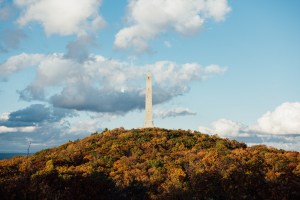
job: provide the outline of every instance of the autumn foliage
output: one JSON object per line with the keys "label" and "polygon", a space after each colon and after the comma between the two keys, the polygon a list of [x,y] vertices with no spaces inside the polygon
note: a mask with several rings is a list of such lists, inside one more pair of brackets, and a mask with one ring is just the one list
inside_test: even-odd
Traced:
{"label": "autumn foliage", "polygon": [[7,160],[0,161],[0,199],[300,199],[300,152],[290,152],[267,147],[263,145],[248,147],[243,143],[195,132],[180,130],[169,130],[156,128],[124,130],[120,128],[112,130],[106,130],[101,133],[95,133],[84,139],[64,144],[56,148],[43,150],[29,157],[17,157]]}

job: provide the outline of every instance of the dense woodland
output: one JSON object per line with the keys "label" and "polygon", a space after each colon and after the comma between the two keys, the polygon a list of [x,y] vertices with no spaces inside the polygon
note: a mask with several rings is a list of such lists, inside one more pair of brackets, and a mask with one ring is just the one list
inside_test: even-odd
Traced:
{"label": "dense woodland", "polygon": [[215,135],[211,136],[197,132],[178,130],[170,130],[155,128],[126,130],[121,128],[112,130],[106,130],[101,133],[95,133],[83,140],[71,141],[56,148],[43,150],[27,157],[17,157],[7,160],[0,161],[0,199],[300,199],[300,153],[280,150],[262,145],[252,147],[248,147],[243,143],[227,139],[222,139]]}

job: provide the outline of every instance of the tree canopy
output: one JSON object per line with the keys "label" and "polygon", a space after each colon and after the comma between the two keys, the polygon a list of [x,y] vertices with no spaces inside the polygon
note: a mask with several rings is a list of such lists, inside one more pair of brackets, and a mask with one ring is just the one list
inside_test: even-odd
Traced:
{"label": "tree canopy", "polygon": [[215,135],[211,136],[197,132],[181,130],[171,130],[156,128],[126,130],[122,128],[111,130],[106,130],[101,133],[95,133],[81,140],[71,141],[55,148],[42,150],[28,157],[24,156],[0,161],[0,195],[2,199],[85,199],[89,198],[100,199],[300,199],[300,153],[275,149],[264,145],[249,147],[245,144],[234,140],[223,139]]}

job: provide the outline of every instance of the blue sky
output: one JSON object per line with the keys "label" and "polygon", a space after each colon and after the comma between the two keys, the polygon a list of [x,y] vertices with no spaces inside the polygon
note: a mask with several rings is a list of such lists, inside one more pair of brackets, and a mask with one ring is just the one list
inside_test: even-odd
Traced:
{"label": "blue sky", "polygon": [[0,152],[25,152],[30,141],[32,152],[58,145],[68,141],[87,136],[93,132],[108,128],[124,127],[128,129],[142,127],[144,119],[144,97],[145,75],[148,70],[152,72],[153,80],[154,124],[159,127],[174,129],[178,128],[195,130],[245,142],[250,145],[261,144],[289,150],[300,151],[300,36],[300,1],[270,0],[232,1],[220,0],[127,0],[80,0],[76,1],[68,0],[0,0]]}

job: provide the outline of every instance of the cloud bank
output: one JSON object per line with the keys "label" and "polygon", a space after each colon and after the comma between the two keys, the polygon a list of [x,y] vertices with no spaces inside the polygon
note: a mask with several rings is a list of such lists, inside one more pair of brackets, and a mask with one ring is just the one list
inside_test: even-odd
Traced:
{"label": "cloud bank", "polygon": [[290,150],[300,150],[300,102],[285,102],[277,107],[274,111],[268,111],[257,120],[257,123],[251,126],[247,126],[238,122],[226,119],[221,119],[216,121],[211,124],[211,127],[199,127],[199,131],[206,133],[213,134],[217,134],[223,137],[235,138],[243,141],[248,143],[252,145],[262,143],[279,148],[282,148]]}
{"label": "cloud bank", "polygon": [[38,127],[43,124],[46,123],[51,123],[58,122],[64,118],[69,117],[73,117],[77,115],[71,110],[62,109],[53,107],[46,107],[45,105],[41,104],[33,104],[23,109],[9,113],[5,113],[1,116],[0,121],[0,126],[5,127],[10,127],[14,128],[19,127]]}
{"label": "cloud bank", "polygon": [[221,21],[225,19],[226,14],[230,11],[230,7],[228,5],[227,0],[150,0],[152,1],[144,0],[130,0],[128,5],[126,18],[128,23],[128,26],[120,30],[115,37],[115,47],[121,49],[133,48],[137,51],[144,51],[148,49],[148,42],[156,36],[169,30],[185,35],[190,35],[199,31],[206,20],[211,19],[217,21]]}
{"label": "cloud bank", "polygon": [[71,110],[56,108],[52,106],[47,106],[43,104],[33,104],[25,108],[9,113],[3,113],[0,117],[0,150],[4,151],[9,148],[9,151],[24,152],[27,147],[29,141],[33,142],[32,143],[32,150],[35,151],[44,148],[49,147],[65,142],[67,137],[69,139],[79,137],[77,134],[66,135],[70,129],[68,119],[70,119],[78,116],[77,113]]}
{"label": "cloud bank", "polygon": [[[29,54],[23,53],[9,58],[0,65],[0,79],[9,80],[11,76],[29,67],[35,69],[36,75],[31,82],[18,92],[20,99],[29,102],[42,102],[46,104],[33,104],[23,109],[1,115],[0,120],[0,143],[1,149],[16,147],[20,149],[26,149],[29,141],[32,141],[33,150],[54,146],[67,140],[80,138],[94,131],[101,131],[102,116],[113,116],[122,115],[135,110],[144,108],[144,100],[145,74],[149,69],[153,74],[154,82],[153,104],[163,103],[188,92],[190,83],[194,81],[202,81],[214,75],[222,74],[227,70],[217,65],[202,66],[197,63],[188,63],[180,64],[170,61],[158,61],[154,63],[145,65],[135,65],[130,62],[124,62],[117,60],[109,59],[99,55],[90,55],[83,59],[75,59],[67,54]],[[191,115],[196,114],[186,109],[176,109],[160,115],[164,117]],[[74,119],[80,112],[76,111],[86,111],[95,113],[99,117],[88,119]]]}
{"label": "cloud bank", "polygon": [[0,71],[3,79],[8,79],[10,75],[27,67],[32,66],[36,67],[36,78],[24,89],[19,91],[20,99],[27,101],[32,101],[36,100],[48,102],[55,107],[84,111],[88,111],[106,113],[124,114],[132,110],[144,108],[144,83],[145,75],[148,70],[152,71],[154,79],[153,92],[153,104],[159,104],[170,100],[189,91],[189,84],[193,81],[201,81],[206,79],[212,75],[225,73],[226,69],[216,65],[211,65],[204,67],[197,63],[190,63],[180,64],[170,61],[159,61],[152,64],[141,66],[132,65],[130,63],[106,58],[98,55],[90,56],[84,61],[79,61],[69,58],[62,54],[52,54],[48,55],[38,54],[23,54],[12,57],[0,65]]}

